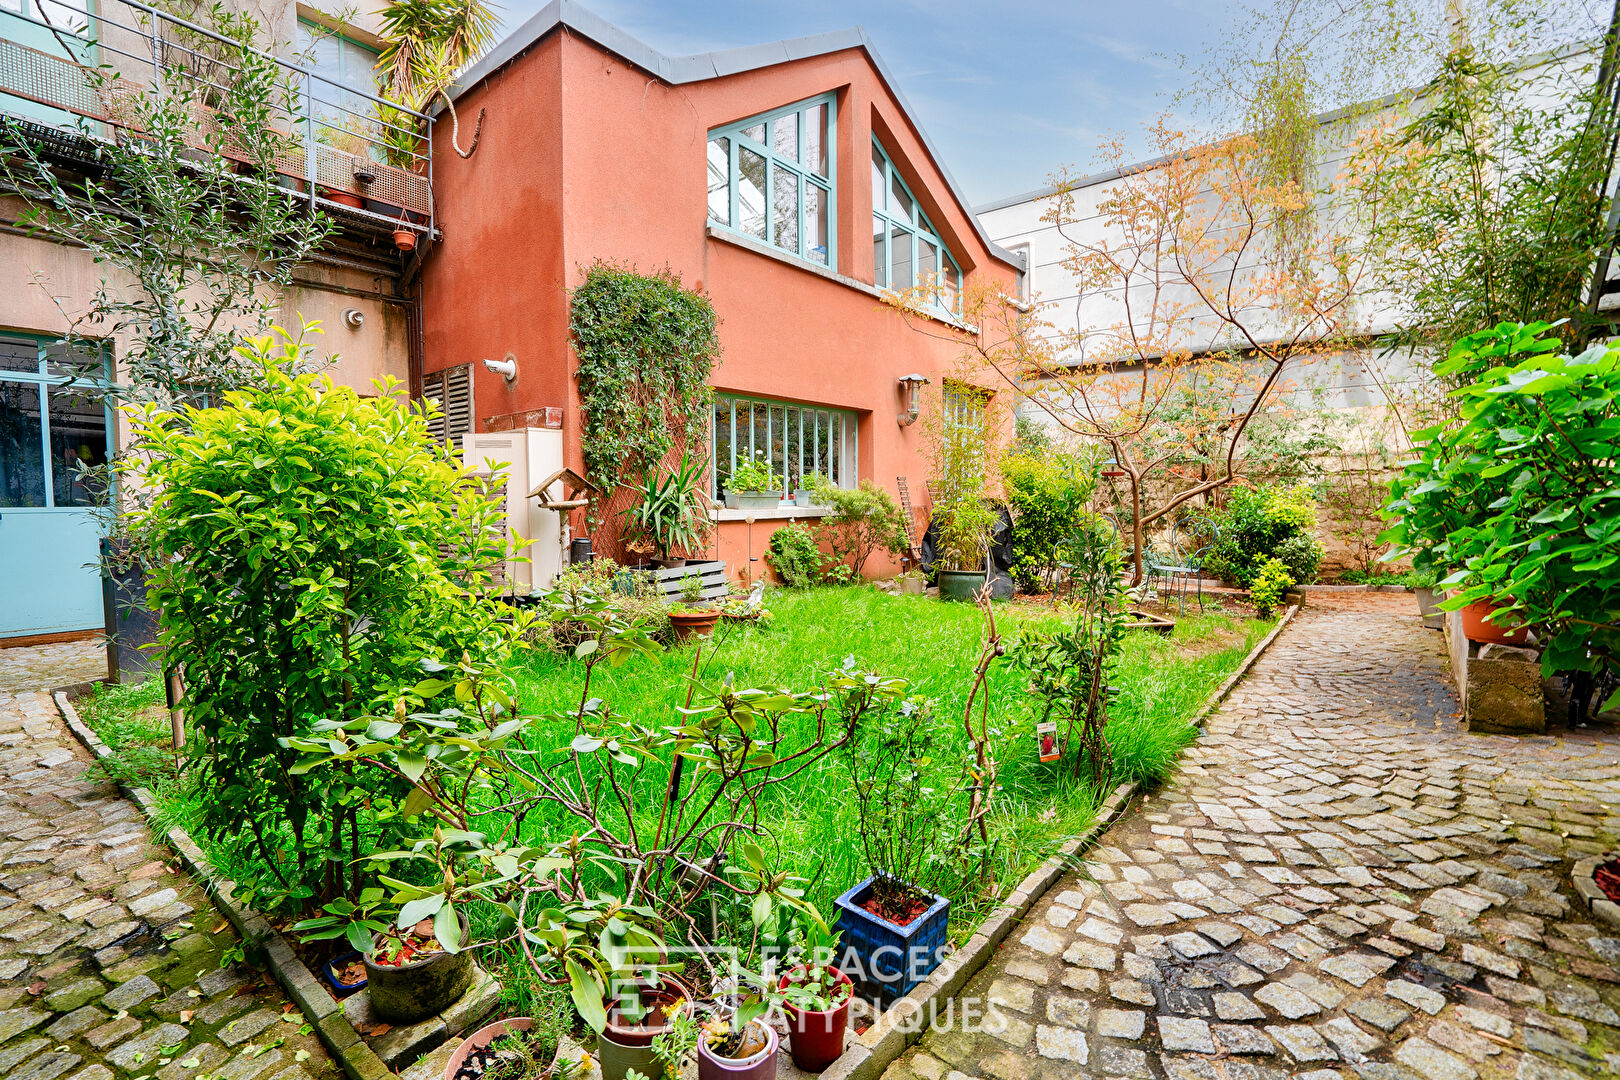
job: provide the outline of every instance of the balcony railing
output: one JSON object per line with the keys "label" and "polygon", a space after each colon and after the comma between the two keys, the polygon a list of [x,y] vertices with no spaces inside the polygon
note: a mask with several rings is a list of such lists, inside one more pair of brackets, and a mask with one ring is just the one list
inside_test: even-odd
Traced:
{"label": "balcony railing", "polygon": [[[66,129],[90,138],[120,139],[134,129],[129,100],[138,91],[177,74],[195,82],[201,101],[236,69],[229,61],[245,47],[219,33],[135,0],[105,0],[89,13],[67,0],[22,0],[23,15],[0,6],[0,112],[51,128]],[[341,84],[293,60],[254,49],[255,54],[275,62],[286,82],[289,106],[278,126],[288,139],[272,165],[281,183],[341,219],[426,232],[433,230],[431,117]],[[197,146],[206,150],[214,113],[203,104],[192,105]]]}

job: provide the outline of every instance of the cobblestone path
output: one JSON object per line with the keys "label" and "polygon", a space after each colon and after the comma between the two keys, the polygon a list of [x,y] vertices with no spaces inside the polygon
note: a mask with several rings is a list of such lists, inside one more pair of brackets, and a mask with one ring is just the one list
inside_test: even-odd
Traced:
{"label": "cobblestone path", "polygon": [[[153,844],[142,813],[111,785],[85,780],[90,758],[68,731],[48,693],[0,687],[0,1076],[13,1080],[110,1080],[141,1076],[165,1080],[309,1080],[339,1075],[319,1044],[275,986],[247,968],[220,966],[220,957],[235,937],[189,876],[168,869],[169,851]],[[50,646],[70,662],[70,671],[30,649],[0,650],[10,670],[42,677],[34,686],[75,682],[99,674],[75,652]]]}
{"label": "cobblestone path", "polygon": [[1082,872],[1064,877],[963,992],[987,1005],[983,1025],[931,1031],[887,1072],[889,1079],[1113,1077],[1225,1080],[1372,1078],[1376,1080],[1564,1080],[1620,1074],[1620,931],[1593,922],[1575,899],[1568,877],[1572,860],[1604,849],[1620,831],[1620,737],[1605,729],[1539,738],[1481,737],[1462,731],[1438,633],[1420,629],[1407,596],[1363,596],[1354,601],[1313,600],[1222,708],[1171,783],[1107,833]]}

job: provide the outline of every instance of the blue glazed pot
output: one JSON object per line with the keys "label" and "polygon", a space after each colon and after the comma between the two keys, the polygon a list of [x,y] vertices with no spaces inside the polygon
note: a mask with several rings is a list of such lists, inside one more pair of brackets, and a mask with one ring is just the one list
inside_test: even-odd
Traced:
{"label": "blue glazed pot", "polygon": [[869,896],[875,879],[871,876],[835,899],[838,910],[836,929],[842,933],[840,966],[863,995],[887,1008],[930,975],[943,958],[942,951],[948,940],[949,900],[936,896],[928,910],[905,926],[883,919],[860,906]]}

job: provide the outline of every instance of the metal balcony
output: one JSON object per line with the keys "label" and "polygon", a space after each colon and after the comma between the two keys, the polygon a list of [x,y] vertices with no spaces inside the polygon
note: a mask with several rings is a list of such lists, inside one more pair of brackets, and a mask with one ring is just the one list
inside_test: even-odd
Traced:
{"label": "metal balcony", "polygon": [[[105,0],[89,12],[65,0],[23,0],[23,15],[0,7],[0,110],[56,144],[89,139],[124,139],[136,134],[128,104],[133,95],[161,78],[185,77],[206,89],[234,69],[227,58],[241,53],[243,46],[207,28],[166,13],[137,0]],[[254,49],[255,53],[273,60],[285,75],[291,107],[280,124],[289,146],[273,163],[278,182],[346,225],[370,230],[406,228],[433,234],[432,117],[339,84],[292,60]],[[219,147],[205,138],[214,123],[212,109],[193,105],[197,148]],[[417,123],[415,150],[385,143],[386,134],[408,132],[400,123]],[[116,77],[92,78],[91,69]],[[394,120],[384,120],[383,107],[393,111]]]}

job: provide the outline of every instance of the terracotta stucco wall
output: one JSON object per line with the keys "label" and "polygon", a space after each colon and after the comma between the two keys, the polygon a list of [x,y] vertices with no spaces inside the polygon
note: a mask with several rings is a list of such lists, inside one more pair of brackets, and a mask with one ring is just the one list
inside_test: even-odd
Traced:
{"label": "terracotta stucco wall", "polygon": [[[484,142],[471,162],[455,159],[438,124],[436,160],[439,219],[447,235],[425,273],[426,372],[513,352],[521,369],[517,387],[508,390],[485,372],[475,371],[477,416],[564,405],[568,462],[580,468],[578,405],[567,347],[567,290],[577,285],[589,264],[601,258],[647,270],[667,266],[713,298],[724,352],[710,382],[719,390],[851,410],[859,415],[860,474],[894,493],[897,476],[907,476],[921,508],[927,469],[919,426],[901,428],[899,376],[920,371],[938,387],[962,354],[945,323],[929,324],[930,335],[909,326],[870,289],[872,278],[870,146],[874,130],[966,274],[994,274],[1011,288],[1013,271],[990,257],[908,122],[861,49],[853,49],[693,84],[670,86],[582,37],[554,33],[457,102],[465,125],[487,105]],[[836,270],[848,283],[708,234],[705,149],[709,129],[836,90]],[[738,572],[781,522],[755,523],[723,522],[711,547]],[[893,570],[875,559],[868,573]]]}

